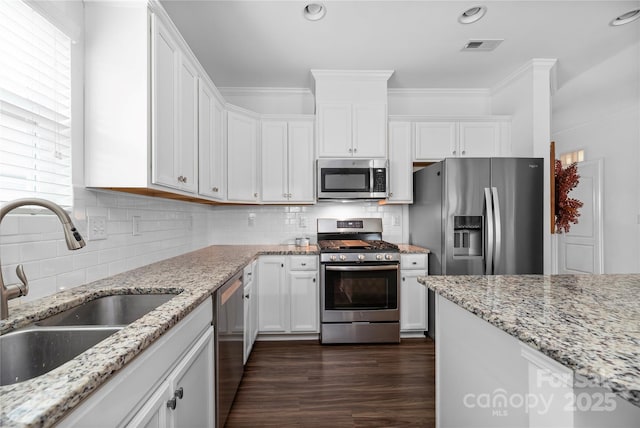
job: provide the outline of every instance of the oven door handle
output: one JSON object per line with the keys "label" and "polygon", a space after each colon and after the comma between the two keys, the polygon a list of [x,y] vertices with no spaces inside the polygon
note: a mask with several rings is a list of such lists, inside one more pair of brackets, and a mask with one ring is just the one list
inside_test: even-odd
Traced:
{"label": "oven door handle", "polygon": [[340,266],[328,265],[324,267],[328,271],[398,271],[398,264],[393,264],[391,265],[385,265],[363,266]]}

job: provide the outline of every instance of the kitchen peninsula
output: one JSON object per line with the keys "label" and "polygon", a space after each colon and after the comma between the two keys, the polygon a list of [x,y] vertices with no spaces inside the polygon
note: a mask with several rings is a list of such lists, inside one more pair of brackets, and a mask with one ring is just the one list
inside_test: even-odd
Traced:
{"label": "kitchen peninsula", "polygon": [[419,281],[437,293],[436,310],[436,360],[437,418],[440,426],[608,426],[637,427],[640,419],[640,274],[623,275],[552,275],[494,276],[438,276],[420,277]]}

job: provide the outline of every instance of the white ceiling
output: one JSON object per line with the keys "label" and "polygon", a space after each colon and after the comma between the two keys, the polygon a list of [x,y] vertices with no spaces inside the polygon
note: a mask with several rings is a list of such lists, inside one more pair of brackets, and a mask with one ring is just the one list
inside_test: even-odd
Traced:
{"label": "white ceiling", "polygon": [[[163,5],[202,64],[218,87],[260,87],[311,88],[313,84],[309,69],[391,69],[396,71],[389,81],[389,88],[491,88],[532,58],[558,58],[558,85],[640,40],[640,20],[620,27],[609,26],[610,21],[621,14],[640,7],[640,1],[468,1],[453,0],[371,1],[324,0],[327,10],[325,18],[314,23],[303,18],[304,1],[184,0],[160,0]],[[494,52],[461,52],[462,47],[471,39],[505,39]],[[457,18],[464,10],[477,5],[486,5],[487,13],[479,22],[465,25],[458,23]]]}

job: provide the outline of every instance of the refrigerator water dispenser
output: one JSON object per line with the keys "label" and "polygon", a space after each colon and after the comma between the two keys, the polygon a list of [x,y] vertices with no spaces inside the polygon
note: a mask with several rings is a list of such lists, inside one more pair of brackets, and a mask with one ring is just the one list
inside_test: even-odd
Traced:
{"label": "refrigerator water dispenser", "polygon": [[483,245],[482,239],[483,233],[483,216],[454,216],[453,257],[483,257],[482,249]]}

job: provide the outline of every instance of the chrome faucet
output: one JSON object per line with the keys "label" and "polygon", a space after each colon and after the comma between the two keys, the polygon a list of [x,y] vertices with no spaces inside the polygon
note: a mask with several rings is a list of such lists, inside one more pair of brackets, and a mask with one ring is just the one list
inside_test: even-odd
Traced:
{"label": "chrome faucet", "polygon": [[[46,208],[56,214],[62,224],[67,247],[71,250],[78,250],[86,245],[82,237],[73,224],[67,212],[58,205],[50,201],[44,199],[34,198],[27,198],[7,202],[0,210],[0,224],[5,216],[14,209],[23,206],[35,205]],[[23,296],[27,296],[29,289],[27,279],[21,264],[17,266],[16,273],[22,284],[5,285],[0,264],[0,319],[6,319],[8,316],[8,300]]]}

